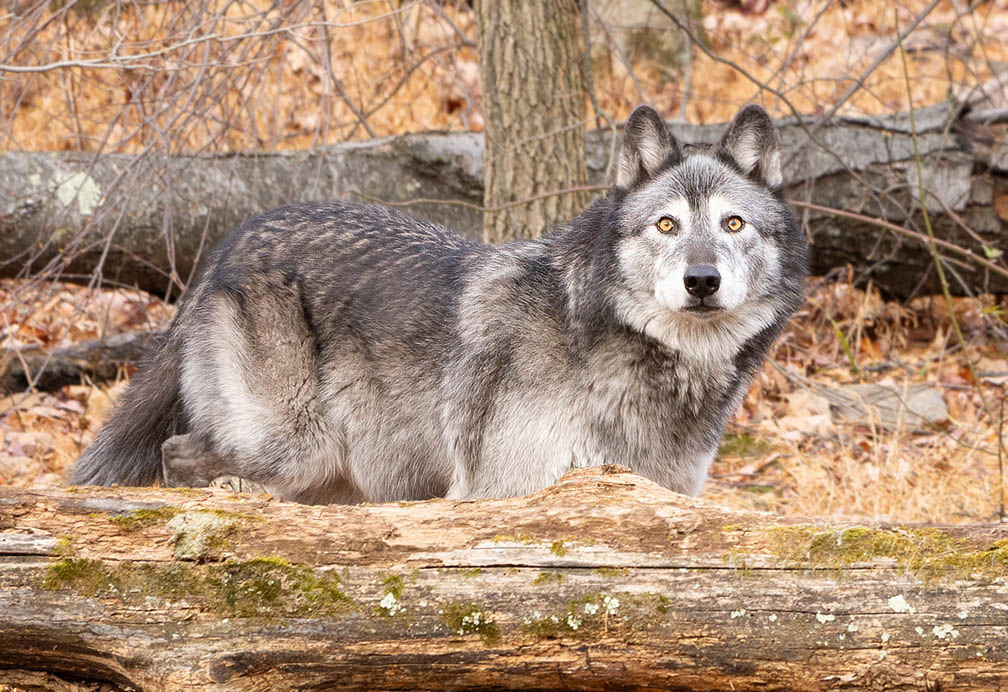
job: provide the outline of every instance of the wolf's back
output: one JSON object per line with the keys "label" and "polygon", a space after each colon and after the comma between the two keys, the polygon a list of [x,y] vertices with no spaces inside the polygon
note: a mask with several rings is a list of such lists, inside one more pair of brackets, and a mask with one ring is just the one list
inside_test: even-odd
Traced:
{"label": "wolf's back", "polygon": [[179,390],[178,369],[180,345],[174,329],[170,329],[167,335],[151,349],[142,366],[134,377],[112,417],[101,429],[95,441],[77,463],[72,480],[75,485],[151,485],[162,476],[161,443],[173,435],[183,432],[185,421]]}

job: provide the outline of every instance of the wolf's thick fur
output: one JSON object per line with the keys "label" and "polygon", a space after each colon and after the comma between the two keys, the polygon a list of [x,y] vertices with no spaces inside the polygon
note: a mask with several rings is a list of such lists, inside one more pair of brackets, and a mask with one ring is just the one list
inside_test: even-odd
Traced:
{"label": "wolf's thick fur", "polygon": [[77,465],[76,483],[203,484],[220,475],[236,475],[267,484],[288,498],[309,502],[353,502],[519,495],[547,486],[571,468],[616,462],[681,493],[698,494],[725,427],[773,340],[801,301],[807,249],[792,212],[782,200],[779,143],[772,122],[761,108],[742,109],[718,147],[684,150],[650,107],[639,107],[627,124],[616,186],[581,215],[539,240],[496,246],[481,245],[388,208],[337,203],[302,204],[278,209],[247,222],[224,241],[115,414]]}

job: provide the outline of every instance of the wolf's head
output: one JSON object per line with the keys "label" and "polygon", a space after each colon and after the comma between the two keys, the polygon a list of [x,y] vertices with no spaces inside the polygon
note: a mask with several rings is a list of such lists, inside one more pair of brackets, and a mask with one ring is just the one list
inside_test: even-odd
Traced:
{"label": "wolf's head", "polygon": [[806,241],[781,194],[782,179],[779,136],[773,123],[762,107],[751,105],[741,110],[718,144],[712,148],[684,149],[651,107],[637,107],[626,125],[618,175],[615,250],[618,278],[610,297],[620,317],[630,326],[681,352],[684,357],[707,361],[733,357],[747,340],[764,333],[772,338],[801,302],[806,265]]}

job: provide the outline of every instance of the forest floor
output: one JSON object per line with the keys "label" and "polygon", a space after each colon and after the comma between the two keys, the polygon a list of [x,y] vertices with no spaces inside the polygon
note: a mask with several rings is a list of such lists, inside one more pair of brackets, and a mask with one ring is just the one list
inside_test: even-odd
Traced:
{"label": "forest floor", "polygon": [[[883,301],[876,291],[855,289],[843,279],[812,279],[808,283],[808,298],[774,348],[729,427],[703,496],[725,505],[815,517],[832,516],[899,522],[971,523],[998,520],[1006,481],[998,450],[1008,372],[1008,347],[999,318],[1008,306],[1008,298],[954,298],[951,314],[943,297],[922,297],[905,304]],[[115,382],[71,385],[55,393],[25,392],[0,399],[0,486],[51,487],[65,484],[68,468],[90,441],[127,385],[128,371]],[[140,291],[89,290],[80,286],[43,284],[32,301],[24,301],[24,286],[17,287],[21,301],[1,314],[0,347],[57,347],[135,329],[164,327],[175,309]],[[894,413],[881,404],[852,414],[837,405],[837,391],[866,399],[880,392],[897,402]],[[15,288],[12,281],[0,282],[0,306]],[[950,315],[955,315],[965,341],[958,341]]]}

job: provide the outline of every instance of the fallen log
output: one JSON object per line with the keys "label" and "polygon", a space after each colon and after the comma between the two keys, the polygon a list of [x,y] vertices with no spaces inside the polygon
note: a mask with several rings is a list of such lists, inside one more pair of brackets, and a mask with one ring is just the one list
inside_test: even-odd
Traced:
{"label": "fallen log", "polygon": [[79,383],[85,379],[110,380],[116,377],[120,368],[127,365],[138,365],[148,348],[161,336],[161,332],[143,330],[113,335],[103,339],[84,342],[46,352],[40,348],[25,349],[20,351],[9,349],[0,349],[0,395],[23,391],[31,386],[42,391],[56,391],[64,386]]}
{"label": "fallen log", "polygon": [[219,690],[342,689],[377,690],[611,690],[919,690],[997,689],[1008,685],[1008,526],[898,528],[803,521],[731,510],[676,494],[615,468],[575,471],[547,490],[519,499],[350,506],[305,506],[220,490],[74,488],[0,493],[0,683],[56,689]]}
{"label": "fallen log", "polygon": [[[76,152],[8,152],[0,154],[0,277],[42,273],[71,280],[88,279],[100,268],[104,282],[136,286],[160,295],[175,292],[192,276],[197,262],[231,230],[252,215],[286,204],[315,198],[404,203],[411,214],[438,222],[474,239],[482,235],[483,141],[476,133],[428,133],[332,146],[306,152],[216,156],[87,154]],[[1008,247],[1008,112],[952,103],[919,109],[912,129],[907,114],[866,118],[836,118],[815,129],[814,118],[780,120],[788,198],[797,202],[812,242],[813,272],[820,275],[852,264],[861,283],[870,279],[888,293],[902,297],[941,290],[923,234],[914,151],[920,152],[927,207],[935,234],[985,260],[997,259]],[[948,251],[951,291],[960,294],[971,291],[1008,292],[1008,275],[985,269],[967,255]],[[611,133],[596,130],[588,134],[586,149],[590,184],[604,186],[612,147]],[[725,125],[696,125],[670,123],[673,133],[685,143],[714,143]],[[875,225],[864,217],[880,217],[896,227],[916,228],[917,238]]]}

